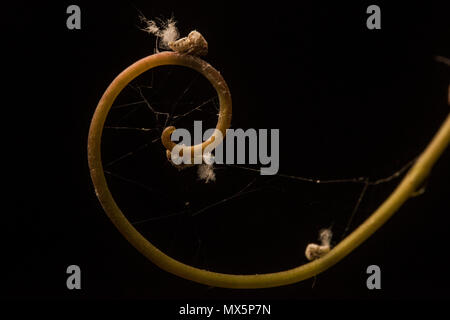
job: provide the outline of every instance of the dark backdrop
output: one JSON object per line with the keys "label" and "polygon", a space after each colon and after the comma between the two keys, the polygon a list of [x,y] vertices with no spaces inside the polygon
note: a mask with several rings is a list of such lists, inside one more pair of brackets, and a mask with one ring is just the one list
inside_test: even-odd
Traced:
{"label": "dark backdrop", "polygon": [[[138,29],[138,10],[148,17],[176,15],[183,36],[194,28],[201,31],[209,42],[210,50],[206,60],[221,72],[231,89],[234,104],[233,127],[281,128],[280,172],[312,177],[335,178],[366,176],[375,179],[389,175],[420,153],[448,114],[447,95],[449,69],[433,60],[435,55],[449,56],[449,24],[442,4],[426,2],[420,4],[376,2],[382,9],[382,29],[370,31],[365,27],[367,2],[357,3],[301,1],[295,6],[282,2],[246,4],[219,2],[124,1],[120,3],[78,1],[82,14],[82,30],[66,30],[66,7],[73,3],[45,4],[13,3],[3,8],[3,126],[5,171],[3,215],[6,219],[5,257],[2,261],[6,283],[1,289],[2,297],[29,298],[251,298],[296,299],[448,298],[449,266],[447,251],[449,212],[449,155],[448,150],[434,168],[424,194],[407,202],[394,217],[373,236],[345,259],[315,279],[284,287],[259,290],[212,289],[176,277],[157,268],[128,244],[106,217],[95,196],[88,173],[86,147],[90,119],[103,92],[117,74],[135,61],[153,52],[154,40]],[[70,291],[65,288],[66,266],[77,263],[82,269],[82,291]],[[375,263],[382,268],[382,291],[367,291],[365,268]],[[282,229],[274,229],[263,243],[280,249]],[[366,210],[374,209],[394,187],[395,183],[378,192]],[[324,221],[319,220],[300,229],[314,237]],[[275,259],[263,260],[267,269],[281,268]],[[230,267],[245,257],[229,252]],[[242,208],[241,215],[258,212],[258,205]],[[334,191],[325,191],[318,198],[336,197]],[[261,243],[254,241],[254,250],[264,252]],[[249,237],[259,232],[249,227]],[[292,152],[288,147],[292,144],[299,145]],[[298,247],[300,257],[304,247]],[[351,207],[354,202],[344,200]]]}

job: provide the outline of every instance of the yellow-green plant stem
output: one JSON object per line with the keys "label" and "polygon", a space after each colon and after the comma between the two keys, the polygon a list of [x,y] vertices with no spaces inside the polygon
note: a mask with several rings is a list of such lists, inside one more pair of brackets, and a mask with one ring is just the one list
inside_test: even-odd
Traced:
{"label": "yellow-green plant stem", "polygon": [[184,65],[182,59],[171,53],[158,57],[152,56],[142,59],[122,72],[110,85],[101,99],[93,117],[89,133],[88,144],[88,158],[91,176],[97,196],[107,215],[123,235],[131,244],[151,261],[164,270],[180,277],[210,286],[230,288],[266,288],[291,284],[314,276],[331,267],[345,257],[382,226],[419,187],[429,173],[432,167],[450,142],[450,114],[447,118],[435,136],[395,190],[366,221],[344,239],[322,258],[289,270],[273,273],[249,275],[227,274],[209,271],[193,267],[175,260],[161,251],[140,234],[126,218],[114,200],[109,190],[105,177],[101,160],[101,139],[104,123],[108,113],[116,97],[127,84],[143,72],[154,67],[165,64]]}

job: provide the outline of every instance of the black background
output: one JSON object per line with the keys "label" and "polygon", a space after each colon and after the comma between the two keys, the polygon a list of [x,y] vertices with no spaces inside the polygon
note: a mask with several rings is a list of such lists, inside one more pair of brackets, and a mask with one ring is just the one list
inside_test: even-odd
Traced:
{"label": "black background", "polygon": [[[341,299],[448,298],[449,275],[448,243],[449,217],[449,152],[445,153],[431,173],[425,194],[409,201],[372,237],[342,261],[318,277],[285,287],[257,290],[235,290],[211,288],[178,278],[159,269],[129,245],[109,221],[95,197],[88,173],[86,145],[90,119],[103,92],[116,75],[136,60],[153,53],[154,40],[138,29],[138,10],[148,17],[176,15],[183,36],[193,29],[200,30],[210,44],[206,60],[222,73],[231,90],[233,98],[233,127],[281,128],[280,172],[325,179],[365,176],[375,179],[389,175],[421,152],[447,115],[448,68],[434,61],[435,54],[449,57],[449,23],[443,5],[429,2],[417,4],[377,2],[382,12],[382,30],[368,30],[365,26],[369,2],[349,3],[303,1],[295,6],[280,2],[265,4],[235,4],[227,2],[171,2],[141,1],[116,3],[77,2],[82,12],[82,30],[67,30],[66,23],[68,1],[57,4],[17,3],[3,8],[3,120],[5,187],[3,216],[6,220],[5,257],[2,261],[6,285],[1,288],[2,298],[84,298],[269,299]],[[254,251],[261,255],[269,242],[273,251],[284,246],[279,234],[295,232],[295,223],[291,231],[275,227],[263,242],[254,241]],[[66,287],[66,266],[78,264],[82,271],[82,291],[69,291]],[[382,272],[382,290],[370,291],[366,288],[366,267],[371,264],[380,265]],[[246,266],[245,252],[226,251],[224,270],[230,270],[241,262]],[[327,220],[308,222],[297,232],[310,232],[304,239],[312,239]],[[375,209],[396,183],[378,191],[365,210]],[[274,258],[257,261],[268,270],[284,269]],[[334,190],[325,191],[319,197],[337,197]],[[280,249],[280,255],[289,255],[292,248]],[[249,228],[249,237],[261,234]],[[243,215],[250,211],[248,206],[239,213]],[[353,206],[351,200],[344,199],[349,207]],[[257,205],[250,209],[258,213]]]}

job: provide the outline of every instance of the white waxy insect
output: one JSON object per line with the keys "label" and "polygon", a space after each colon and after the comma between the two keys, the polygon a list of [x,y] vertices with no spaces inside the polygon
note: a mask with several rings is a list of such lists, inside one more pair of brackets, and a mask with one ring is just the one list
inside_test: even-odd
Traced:
{"label": "white waxy insect", "polygon": [[316,244],[314,243],[308,244],[308,245],[305,251],[305,255],[308,260],[311,261],[318,259],[322,257],[327,254],[330,250],[330,244],[332,236],[332,231],[329,229],[322,229],[319,234],[319,238],[321,242],[321,245]]}
{"label": "white waxy insect", "polygon": [[[157,37],[157,49],[159,47],[172,50],[179,53],[199,56],[203,56],[207,54],[208,50],[208,44],[204,37],[196,30],[191,31],[187,37],[179,39],[179,32],[176,26],[176,22],[173,17],[166,21],[160,20],[160,26],[153,20],[148,20],[142,16],[141,20],[147,25],[143,30]],[[160,41],[158,45],[158,40]]]}
{"label": "white waxy insect", "polygon": [[208,44],[205,38],[197,31],[195,30],[190,32],[188,36],[168,43],[169,47],[174,51],[180,53],[201,56],[206,55],[208,51]]}

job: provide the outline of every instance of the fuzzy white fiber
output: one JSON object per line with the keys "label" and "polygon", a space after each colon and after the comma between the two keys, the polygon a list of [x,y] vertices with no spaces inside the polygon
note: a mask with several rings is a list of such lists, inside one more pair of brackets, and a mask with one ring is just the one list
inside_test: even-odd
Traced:
{"label": "fuzzy white fiber", "polygon": [[141,21],[147,25],[143,30],[147,32],[156,36],[160,40],[159,47],[166,49],[170,49],[169,44],[175,41],[180,37],[179,32],[176,26],[176,22],[173,17],[166,21],[158,20],[159,26],[157,22],[153,20],[149,20],[142,16],[141,17]]}
{"label": "fuzzy white fiber", "polygon": [[308,245],[305,251],[305,256],[306,256],[308,260],[312,261],[320,258],[327,254],[330,251],[331,247],[331,243],[332,233],[331,229],[322,229],[319,233],[319,238],[321,242],[321,245],[320,245],[313,243],[308,244]]}
{"label": "fuzzy white fiber", "polygon": [[204,181],[205,183],[209,183],[210,181],[214,182],[216,179],[215,173],[214,171],[213,164],[207,164],[205,163],[198,166],[198,171],[197,171],[199,179]]}

